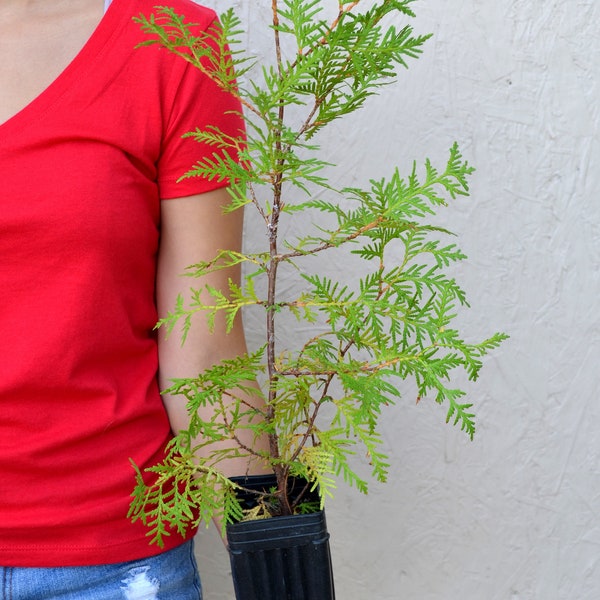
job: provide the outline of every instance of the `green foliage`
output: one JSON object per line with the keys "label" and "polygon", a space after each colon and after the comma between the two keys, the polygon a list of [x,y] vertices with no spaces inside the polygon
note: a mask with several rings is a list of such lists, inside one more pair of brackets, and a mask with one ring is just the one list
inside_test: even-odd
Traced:
{"label": "green foliage", "polygon": [[[240,21],[231,10],[221,16],[222,28],[199,33],[169,8],[157,8],[156,14],[136,19],[150,36],[145,44],[160,44],[197,67],[224,88],[239,97],[244,107],[248,133],[247,141],[229,137],[213,126],[188,135],[225,153],[201,159],[183,177],[201,176],[231,182],[231,211],[252,206],[264,220],[267,243],[263,251],[244,254],[223,250],[211,261],[191,266],[187,274],[200,280],[209,272],[244,263],[247,273],[241,287],[232,282],[226,291],[201,285],[187,307],[181,299],[161,324],[169,330],[183,320],[184,338],[194,313],[204,312],[211,328],[217,314],[224,314],[230,327],[237,313],[252,305],[266,311],[265,345],[257,352],[217,364],[194,378],[176,381],[168,392],[185,397],[190,417],[189,429],[175,438],[163,463],[151,469],[149,482],[139,473],[130,515],[149,524],[153,541],[160,543],[170,527],[178,531],[217,515],[226,523],[241,518],[233,484],[218,472],[221,460],[258,455],[272,467],[280,483],[290,476],[303,478],[324,497],[332,495],[337,476],[366,494],[369,485],[352,464],[356,454],[366,455],[375,480],[386,481],[389,467],[378,426],[385,411],[399,400],[404,380],[415,381],[419,399],[429,397],[447,406],[446,418],[473,439],[475,426],[471,403],[463,403],[464,391],[450,386],[457,371],[464,371],[469,380],[477,380],[485,356],[507,337],[499,332],[480,342],[469,344],[452,324],[460,309],[468,307],[464,292],[451,274],[453,266],[466,258],[445,229],[434,224],[434,216],[452,200],[469,194],[468,180],[473,170],[454,143],[444,168],[436,168],[427,158],[421,170],[416,163],[406,177],[396,168],[388,178],[371,181],[367,188],[336,188],[326,174],[331,165],[320,157],[315,135],[328,124],[363,107],[366,99],[394,80],[409,58],[417,58],[429,36],[415,36],[409,24],[399,29],[391,22],[413,17],[412,0],[386,0],[341,2],[334,21],[324,19],[322,0],[286,0],[275,2],[271,27],[275,45],[272,63],[259,68],[256,61],[238,50],[243,33]],[[342,275],[338,280],[308,269],[321,253],[341,246],[362,265],[350,281]],[[276,348],[277,321],[284,311],[314,325],[312,336],[295,346]],[[313,230],[297,238],[279,239],[278,224],[284,214],[312,214]],[[277,266],[291,264],[305,285],[303,293],[283,298],[277,287]],[[241,442],[237,433],[245,427],[256,436],[268,435],[276,452],[260,454]],[[264,382],[264,411],[253,408],[246,398],[259,392],[247,382],[258,378]],[[265,506],[286,505],[280,495],[277,502],[261,501],[254,517],[263,516]],[[308,509],[300,498],[296,510]]]}

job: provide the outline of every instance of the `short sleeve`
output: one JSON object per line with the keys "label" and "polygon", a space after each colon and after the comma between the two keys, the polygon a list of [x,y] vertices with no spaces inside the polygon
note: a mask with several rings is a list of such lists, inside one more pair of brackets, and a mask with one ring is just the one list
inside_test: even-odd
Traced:
{"label": "short sleeve", "polygon": [[[228,136],[237,137],[244,135],[245,127],[241,114],[242,108],[239,100],[232,94],[223,90],[204,73],[180,57],[174,59],[184,64],[177,81],[171,80],[171,85],[175,86],[174,93],[169,95],[172,99],[164,130],[160,156],[158,162],[158,179],[159,195],[162,200],[193,195],[213,190],[226,185],[228,181],[198,177],[179,179],[204,157],[224,153],[218,147],[197,142],[192,138],[183,138],[184,134],[197,129],[204,130],[209,126],[216,127]],[[214,52],[219,51],[213,46]]]}

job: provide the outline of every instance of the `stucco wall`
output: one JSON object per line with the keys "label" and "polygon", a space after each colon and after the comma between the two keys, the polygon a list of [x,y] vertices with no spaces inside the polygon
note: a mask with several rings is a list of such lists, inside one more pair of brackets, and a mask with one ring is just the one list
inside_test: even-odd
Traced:
{"label": "stucco wall", "polygon": [[[442,165],[451,142],[458,140],[467,158],[477,167],[470,200],[462,200],[443,214],[449,227],[460,234],[459,242],[470,258],[457,273],[474,307],[460,318],[473,340],[498,329],[512,336],[488,361],[478,385],[468,388],[479,418],[475,442],[444,422],[445,411],[429,401],[416,406],[409,388],[404,402],[385,416],[385,439],[394,464],[392,481],[364,497],[343,488],[327,507],[339,600],[595,600],[600,597],[600,403],[597,398],[600,346],[598,299],[600,295],[600,144],[598,134],[600,102],[600,4],[593,0],[421,0],[415,4],[417,32],[435,32],[422,58],[379,98],[373,100],[355,122],[337,125],[324,144],[341,167],[336,176],[358,183],[386,174],[394,164],[406,166],[427,156]],[[198,551],[207,600],[232,599],[226,553],[213,531],[200,533]],[[258,51],[271,41],[251,28],[267,10],[267,1],[236,3],[250,26],[249,46]]]}

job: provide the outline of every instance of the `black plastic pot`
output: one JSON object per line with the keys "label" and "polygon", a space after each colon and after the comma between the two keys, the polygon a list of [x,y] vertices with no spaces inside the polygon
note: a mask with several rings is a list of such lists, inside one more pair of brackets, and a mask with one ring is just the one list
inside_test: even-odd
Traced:
{"label": "black plastic pot", "polygon": [[[324,512],[320,511],[315,513],[273,518],[237,523],[226,527],[236,600],[335,600],[335,596],[327,527]],[[231,479],[249,489],[269,489],[275,485],[275,476],[235,477]],[[252,496],[241,494],[240,499],[248,508],[252,505]],[[290,482],[300,488],[301,484]]]}

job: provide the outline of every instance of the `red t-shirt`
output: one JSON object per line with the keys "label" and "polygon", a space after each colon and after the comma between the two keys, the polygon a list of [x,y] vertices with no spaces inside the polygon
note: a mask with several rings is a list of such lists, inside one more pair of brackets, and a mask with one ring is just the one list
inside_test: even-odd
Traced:
{"label": "red t-shirt", "polygon": [[[210,123],[238,135],[242,121],[226,112],[240,106],[185,61],[156,46],[134,48],[147,38],[131,16],[151,13],[156,0],[115,0],[82,51],[50,86],[18,114],[0,126],[0,326],[3,348],[0,366],[0,566],[63,566],[122,562],[156,554],[162,549],[150,545],[146,526],[128,521],[127,512],[135,480],[130,458],[143,469],[159,461],[171,433],[157,385],[156,310],[154,299],[156,257],[160,224],[160,201],[207,191],[223,184],[195,178],[175,183],[208,149],[181,134]],[[169,0],[168,5],[203,29],[215,19],[215,13],[188,0]],[[184,541],[175,532],[166,541],[167,550]]]}

